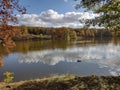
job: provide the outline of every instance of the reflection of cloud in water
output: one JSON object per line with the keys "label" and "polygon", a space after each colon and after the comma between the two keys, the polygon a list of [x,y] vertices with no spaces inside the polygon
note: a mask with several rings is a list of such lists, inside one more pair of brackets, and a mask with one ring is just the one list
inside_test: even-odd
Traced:
{"label": "reflection of cloud in water", "polygon": [[107,67],[111,69],[109,70],[112,75],[120,75],[120,46],[118,45],[109,44],[107,45],[89,46],[87,47],[79,47],[71,48],[64,50],[54,49],[56,50],[47,50],[31,52],[25,55],[22,55],[20,58],[20,63],[24,63],[22,62],[29,63],[36,63],[41,62],[45,64],[54,65],[55,65],[61,61],[72,62],[77,62],[75,61],[79,60],[91,63],[96,63],[100,65],[98,66],[102,67],[100,68]]}
{"label": "reflection of cloud in water", "polygon": [[82,56],[78,54],[80,53],[75,52],[74,50],[72,53],[70,49],[70,53],[67,49],[66,51],[62,50],[46,50],[44,51],[31,52],[26,55],[24,55],[21,57],[20,58],[20,62],[22,63],[23,62],[30,63],[34,63],[43,62],[45,64],[54,65],[60,62],[61,61],[65,61],[72,62],[80,58]]}

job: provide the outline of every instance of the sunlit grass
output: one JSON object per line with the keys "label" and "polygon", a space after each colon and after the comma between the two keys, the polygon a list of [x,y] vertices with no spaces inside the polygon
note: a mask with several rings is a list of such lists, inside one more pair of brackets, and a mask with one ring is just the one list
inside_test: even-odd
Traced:
{"label": "sunlit grass", "polygon": [[120,76],[83,76],[85,77],[81,76],[69,75],[64,75],[58,76],[54,75],[54,76],[46,78],[39,79],[29,80],[11,83],[8,85],[10,86],[9,89],[5,87],[0,87],[0,90],[84,90],[82,89],[87,90],[120,90]]}

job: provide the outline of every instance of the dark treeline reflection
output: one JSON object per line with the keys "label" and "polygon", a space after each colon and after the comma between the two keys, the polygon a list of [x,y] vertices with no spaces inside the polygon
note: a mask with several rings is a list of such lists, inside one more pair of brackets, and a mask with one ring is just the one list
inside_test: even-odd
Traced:
{"label": "dark treeline reflection", "polygon": [[27,53],[31,51],[36,51],[52,49],[62,49],[64,50],[71,46],[77,45],[78,46],[83,47],[87,45],[97,44],[112,43],[116,44],[120,43],[120,39],[110,38],[97,39],[91,38],[93,39],[85,39],[83,40],[79,39],[81,40],[71,41],[67,41],[61,40],[63,41],[57,40],[54,41],[50,40],[38,40],[32,41],[34,40],[22,41],[17,41],[16,43],[16,47],[8,51],[10,51],[10,52],[6,52],[5,47],[4,49],[1,45],[0,48],[1,52],[0,53],[1,56],[5,56],[11,53],[12,52],[13,54],[13,52],[22,53]]}
{"label": "dark treeline reflection", "polygon": [[36,41],[30,40],[26,40],[28,41],[17,41],[16,43],[16,47],[13,48],[9,50],[10,52],[8,53],[7,51],[6,53],[5,47],[4,49],[1,45],[0,48],[1,52],[0,53],[3,57],[4,54],[6,56],[7,55],[11,52],[13,53],[13,52],[28,53],[30,51],[37,51],[49,49],[57,49],[55,48],[60,49],[65,49],[69,46],[75,43],[75,41],[59,41],[45,40],[34,40]]}

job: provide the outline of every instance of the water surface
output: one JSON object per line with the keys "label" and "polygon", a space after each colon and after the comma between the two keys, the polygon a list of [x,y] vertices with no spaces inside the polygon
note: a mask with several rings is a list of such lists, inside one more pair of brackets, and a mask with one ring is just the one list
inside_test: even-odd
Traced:
{"label": "water surface", "polygon": [[10,53],[6,53],[4,49],[1,47],[0,46],[1,54],[2,55],[4,60],[2,60],[0,61],[1,65],[0,70],[0,79],[2,82],[3,76],[3,74],[5,71],[14,72],[14,77],[15,75],[14,81],[26,80],[30,79],[46,77],[53,75],[69,74],[84,75],[84,76],[89,75],[105,75],[103,76],[109,75],[113,75],[115,76],[120,75],[120,41],[115,39],[98,39],[100,40],[90,39],[92,40],[88,40],[68,41],[22,41],[16,42],[16,46],[17,45],[14,49],[10,50],[11,51]]}

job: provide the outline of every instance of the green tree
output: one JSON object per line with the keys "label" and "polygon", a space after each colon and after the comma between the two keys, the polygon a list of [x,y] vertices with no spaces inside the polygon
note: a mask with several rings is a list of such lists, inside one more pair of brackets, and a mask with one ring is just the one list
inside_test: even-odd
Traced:
{"label": "green tree", "polygon": [[87,27],[91,25],[95,26],[96,25],[104,27],[111,30],[119,30],[120,28],[120,0],[74,0],[76,1],[80,1],[80,3],[76,5],[76,9],[83,8],[84,8],[85,11],[92,11],[97,14],[99,14],[99,16],[93,19],[81,20],[79,20],[86,24],[85,26],[87,26]]}

